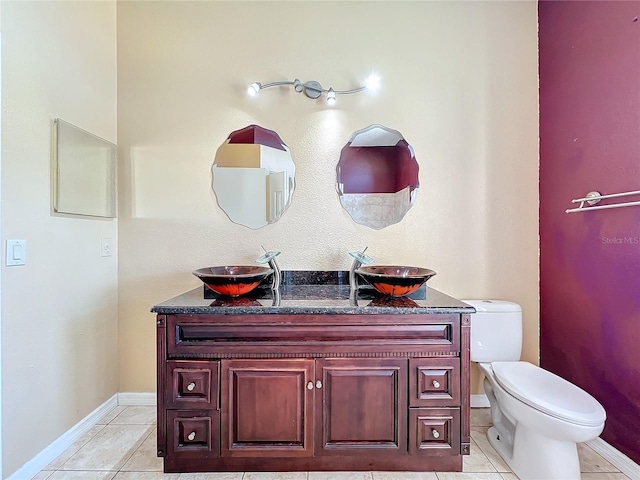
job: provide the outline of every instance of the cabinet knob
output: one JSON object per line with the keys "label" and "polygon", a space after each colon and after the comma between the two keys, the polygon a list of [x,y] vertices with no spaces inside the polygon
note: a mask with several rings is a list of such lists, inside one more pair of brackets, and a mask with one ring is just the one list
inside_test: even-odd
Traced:
{"label": "cabinet knob", "polygon": [[189,391],[193,391],[196,385],[194,382],[192,382],[187,385],[187,390]]}
{"label": "cabinet knob", "polygon": [[318,380],[315,385],[317,389],[321,389],[322,387],[322,382],[319,380]]}
{"label": "cabinet knob", "polygon": [[433,438],[435,438],[436,439],[440,437],[440,433],[435,429],[432,429],[432,433],[431,431]]}
{"label": "cabinet knob", "polygon": [[314,386],[312,381],[309,381],[307,385],[307,389],[310,390],[311,390],[315,387]]}
{"label": "cabinet knob", "polygon": [[433,387],[436,388],[440,388],[440,384],[437,380],[433,380],[432,383]]}
{"label": "cabinet knob", "polygon": [[187,437],[189,441],[193,441],[195,439],[196,435],[196,433],[195,432],[191,432],[188,436],[189,437]]}

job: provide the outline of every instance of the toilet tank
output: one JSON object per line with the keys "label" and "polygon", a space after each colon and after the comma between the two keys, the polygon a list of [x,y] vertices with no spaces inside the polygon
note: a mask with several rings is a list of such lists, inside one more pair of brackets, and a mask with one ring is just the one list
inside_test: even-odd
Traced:
{"label": "toilet tank", "polygon": [[486,363],[497,361],[520,361],[522,346],[522,310],[520,305],[512,302],[501,300],[462,300],[475,308],[477,313],[471,315],[471,334],[470,357],[471,361]]}

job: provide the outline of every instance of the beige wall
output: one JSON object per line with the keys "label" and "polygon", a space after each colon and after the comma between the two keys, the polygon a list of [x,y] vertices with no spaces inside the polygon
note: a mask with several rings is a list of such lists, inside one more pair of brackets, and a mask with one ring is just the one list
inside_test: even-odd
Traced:
{"label": "beige wall", "polygon": [[117,239],[117,220],[56,215],[51,212],[51,128],[53,119],[59,117],[111,141],[116,142],[116,2],[20,2],[2,1],[2,182],[1,189],[3,258],[5,239],[21,238],[27,240],[27,265],[6,267],[2,257],[2,373],[3,479],[13,473],[117,392],[117,253],[104,259],[100,254],[101,237]]}
{"label": "beige wall", "polygon": [[[347,269],[350,263],[349,251],[366,247],[377,263],[402,263],[430,267],[439,273],[429,284],[458,298],[498,297],[522,303],[525,314],[525,360],[538,361],[538,191],[537,22],[535,2],[121,2],[118,6],[118,129],[120,164],[119,275],[120,391],[153,391],[155,387],[155,325],[150,306],[200,284],[190,271],[203,266],[233,263],[251,263],[261,254],[260,245],[283,251],[279,262],[284,269]],[[420,189],[416,203],[401,223],[379,231],[355,224],[342,209],[335,190],[335,169],[340,151],[353,132],[375,122],[400,131],[413,146],[420,166]],[[232,223],[218,206],[211,190],[211,168],[216,150],[231,131],[253,123],[276,130],[291,149],[296,164],[297,186],[291,206],[278,223],[254,231]],[[335,109],[285,89],[269,89],[252,99],[246,96],[246,86],[253,81],[314,80],[341,90],[356,87],[373,69],[381,75],[384,86],[375,98],[366,94],[339,97]]]}

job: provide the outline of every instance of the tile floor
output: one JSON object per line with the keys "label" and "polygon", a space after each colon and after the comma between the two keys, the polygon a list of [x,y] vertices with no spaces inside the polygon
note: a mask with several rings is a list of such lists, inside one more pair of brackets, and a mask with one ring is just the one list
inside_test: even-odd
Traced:
{"label": "tile floor", "polygon": [[[155,406],[118,406],[106,416],[82,438],[35,476],[33,480],[336,480],[518,480],[489,444],[485,434],[490,424],[488,409],[472,409],[471,455],[464,458],[463,473],[362,472],[315,472],[259,473],[253,472],[235,473],[177,474],[162,474],[162,459],[156,458],[156,433]],[[630,480],[626,476],[588,446],[580,444],[579,449],[582,474],[582,480]]]}

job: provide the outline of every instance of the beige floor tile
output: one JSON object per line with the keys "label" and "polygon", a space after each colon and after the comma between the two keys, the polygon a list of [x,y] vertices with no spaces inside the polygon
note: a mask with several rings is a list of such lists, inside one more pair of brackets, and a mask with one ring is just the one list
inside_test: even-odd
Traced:
{"label": "beige floor tile", "polygon": [[244,475],[243,480],[307,480],[307,472],[246,472]]}
{"label": "beige floor tile", "polygon": [[473,439],[471,441],[471,454],[463,457],[463,472],[496,472],[496,469],[479,447]]}
{"label": "beige floor tile", "polygon": [[131,457],[135,451],[151,432],[154,427],[150,425],[115,425],[111,424],[106,426],[94,437],[65,462],[61,468],[63,470],[119,470]]}
{"label": "beige floor tile", "polygon": [[147,425],[156,423],[156,406],[128,406],[112,420],[109,424],[122,424],[126,425],[145,424]]}
{"label": "beige floor tile", "polygon": [[433,472],[385,472],[376,471],[372,472],[373,480],[437,480],[437,475]]}
{"label": "beige floor tile", "polygon": [[443,473],[439,472],[437,474],[438,480],[503,480],[500,473],[471,473],[447,472]]}
{"label": "beige floor tile", "polygon": [[471,426],[485,426],[487,427],[492,425],[491,417],[490,412],[490,408],[471,408]]}
{"label": "beige floor tile", "polygon": [[134,453],[121,469],[121,471],[150,472],[163,472],[163,459],[157,456],[157,431],[155,427],[149,435]]}
{"label": "beige floor tile", "polygon": [[179,474],[164,474],[160,472],[118,472],[113,480],[179,480]]}
{"label": "beige floor tile", "polygon": [[635,480],[631,479],[622,473],[610,472],[592,472],[588,473],[581,473],[581,480]]}
{"label": "beige floor tile", "polygon": [[117,472],[115,471],[56,471],[46,480],[109,480],[113,479]]}
{"label": "beige floor tile", "polygon": [[37,475],[31,479],[32,480],[45,480],[49,478],[54,472],[50,470],[44,470],[40,472]]}
{"label": "beige floor tile", "polygon": [[486,434],[489,427],[471,427],[471,436],[481,450],[487,457],[491,463],[498,472],[510,472],[511,470],[502,458],[491,445]]}
{"label": "beige floor tile", "polygon": [[244,473],[242,472],[215,472],[213,473],[184,473],[179,475],[178,480],[242,480]]}
{"label": "beige floor tile", "polygon": [[620,470],[606,460],[599,454],[586,444],[578,444],[578,450],[581,472],[618,472]]}
{"label": "beige floor tile", "polygon": [[106,425],[95,425],[80,438],[77,440],[60,455],[46,466],[44,470],[56,470],[62,467],[62,465],[82,447],[99,433]]}
{"label": "beige floor tile", "polygon": [[[371,472],[309,472],[308,480],[372,480],[372,476]],[[244,479],[246,480],[246,474]]]}
{"label": "beige floor tile", "polygon": [[98,424],[103,425],[109,424],[115,417],[124,411],[126,407],[124,406],[117,406],[109,412],[97,422]]}

